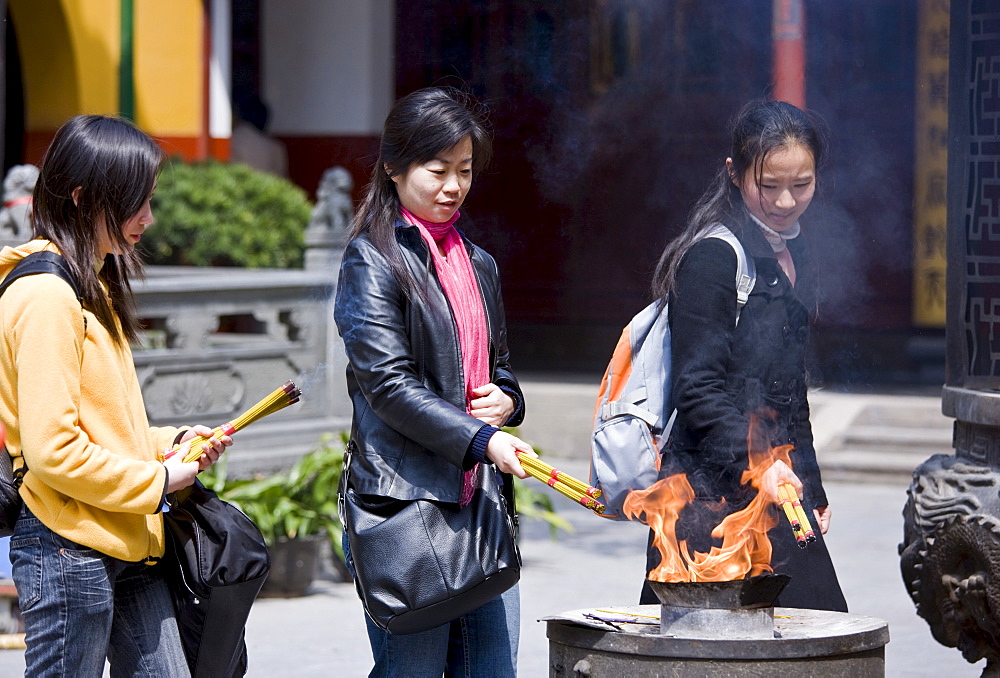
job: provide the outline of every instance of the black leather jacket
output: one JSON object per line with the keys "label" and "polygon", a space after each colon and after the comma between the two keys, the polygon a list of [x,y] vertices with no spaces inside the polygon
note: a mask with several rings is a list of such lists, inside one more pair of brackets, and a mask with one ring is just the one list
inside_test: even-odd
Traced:
{"label": "black leather jacket", "polygon": [[[334,317],[348,356],[347,383],[354,411],[351,438],[355,448],[350,469],[350,485],[359,493],[406,499],[418,498],[457,502],[461,494],[463,469],[471,441],[484,423],[466,413],[464,379],[457,327],[424,242],[416,228],[400,222],[395,231],[405,263],[418,283],[425,281],[426,298],[407,299],[394,278],[386,260],[364,233],[350,242],[345,251],[337,290]],[[490,335],[490,358],[492,381],[516,398],[517,415],[506,425],[517,426],[524,417],[523,397],[509,364],[506,329],[497,265],[492,257],[463,237],[482,293]]]}

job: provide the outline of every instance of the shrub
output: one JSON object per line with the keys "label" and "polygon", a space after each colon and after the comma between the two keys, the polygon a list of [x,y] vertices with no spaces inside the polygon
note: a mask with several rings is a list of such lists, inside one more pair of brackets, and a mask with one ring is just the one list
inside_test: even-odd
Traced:
{"label": "shrub", "polygon": [[282,538],[290,539],[327,534],[339,544],[341,525],[338,511],[337,490],[343,466],[343,456],[347,438],[346,433],[338,437],[328,434],[323,437],[312,451],[301,458],[286,472],[240,479],[227,478],[225,464],[216,464],[212,470],[203,475],[203,483],[218,493],[221,498],[236,505],[257,525],[269,545]]}
{"label": "shrub", "polygon": [[287,180],[255,170],[245,165],[221,163],[212,160],[188,164],[176,158],[161,171],[152,207],[156,221],[143,236],[142,245],[148,264],[290,268],[303,266],[304,232],[310,217],[311,205],[304,191]]}

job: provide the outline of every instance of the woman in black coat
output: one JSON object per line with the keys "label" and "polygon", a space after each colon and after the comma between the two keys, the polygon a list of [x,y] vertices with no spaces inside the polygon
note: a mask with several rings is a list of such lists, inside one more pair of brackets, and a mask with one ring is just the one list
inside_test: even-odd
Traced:
{"label": "woman in black coat", "polygon": [[[510,366],[498,268],[492,257],[467,239],[455,226],[474,175],[488,162],[491,139],[469,98],[450,88],[429,88],[411,93],[394,104],[386,120],[378,161],[358,212],[341,267],[334,316],[348,356],[347,383],[353,409],[348,476],[351,491],[371,502],[425,500],[469,507],[484,465],[496,465],[512,508],[512,474],[526,479],[517,454],[535,455],[530,446],[498,427],[519,425],[524,415],[524,399]],[[392,634],[366,618],[375,665],[370,675],[420,677],[472,675],[515,676],[519,629],[519,602],[516,584],[477,609],[430,630],[409,634]],[[401,590],[422,586],[418,575],[414,581],[398,580]],[[379,557],[406,560],[408,553],[379,553]],[[343,540],[350,567],[354,565],[348,539]],[[357,553],[357,566],[361,571],[365,554]],[[468,567],[479,567],[471,552]]]}
{"label": "woman in black coat", "polygon": [[[760,490],[778,506],[777,486],[791,482],[816,522],[817,541],[800,550],[787,521],[782,518],[768,534],[773,550],[771,564],[775,571],[793,577],[777,601],[779,606],[846,611],[846,604],[822,536],[829,528],[831,512],[821,481],[809,419],[805,362],[810,313],[816,301],[807,245],[800,236],[799,218],[813,199],[824,148],[816,125],[804,112],[787,103],[761,100],[745,105],[732,124],[732,150],[713,183],[695,206],[685,231],[664,250],[655,275],[653,290],[657,298],[668,297],[672,358],[672,390],[678,414],[663,454],[662,475],[685,472],[698,500],[682,514],[677,535],[697,551],[707,552],[712,544],[709,532],[725,515],[745,507],[757,492],[740,481],[749,464],[748,437],[752,417],[758,421],[755,436],[771,446],[792,445],[791,466],[778,459],[763,473]],[[745,307],[738,311],[736,284],[737,257],[733,247],[721,239],[701,237],[717,222],[734,232],[756,269],[756,280]],[[659,563],[660,555],[654,548],[649,555],[651,567]],[[657,602],[645,586],[641,602]]]}

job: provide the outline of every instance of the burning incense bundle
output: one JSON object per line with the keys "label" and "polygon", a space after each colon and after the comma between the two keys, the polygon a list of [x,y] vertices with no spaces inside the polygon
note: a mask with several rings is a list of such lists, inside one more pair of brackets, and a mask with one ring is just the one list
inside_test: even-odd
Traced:
{"label": "burning incense bundle", "polygon": [[[197,436],[190,440],[190,449],[183,459],[185,463],[197,460],[205,451],[204,445],[213,436],[231,435],[258,420],[297,402],[302,392],[290,381],[274,391],[251,408],[235,419],[217,427],[207,436]],[[178,444],[164,454],[164,459],[170,458],[179,451],[182,445]]]}
{"label": "burning incense bundle", "polygon": [[800,548],[805,548],[807,543],[816,541],[816,536],[806,513],[801,504],[794,486],[789,483],[784,483],[778,487],[778,493],[781,505],[792,527],[797,542]]}
{"label": "burning incense bundle", "polygon": [[780,500],[780,504],[792,528],[794,536],[799,547],[804,548],[807,544],[806,539],[804,534],[792,501],[788,496],[785,485],[780,485],[778,489],[778,495]]}
{"label": "burning incense bundle", "polygon": [[524,470],[533,477],[548,485],[565,496],[598,514],[602,514],[606,506],[596,500],[601,496],[601,491],[537,459],[518,452],[517,456]]}

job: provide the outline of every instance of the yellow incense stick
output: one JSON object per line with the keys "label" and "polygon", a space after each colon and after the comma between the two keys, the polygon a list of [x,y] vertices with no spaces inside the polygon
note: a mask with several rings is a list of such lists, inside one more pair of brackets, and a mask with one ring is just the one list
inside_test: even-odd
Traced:
{"label": "yellow incense stick", "polygon": [[660,619],[660,616],[656,615],[646,615],[634,613],[618,610],[595,609],[596,612],[600,612],[614,614],[619,614],[636,617],[655,619]]}
{"label": "yellow incense stick", "polygon": [[[197,436],[187,441],[190,445],[189,451],[184,458],[185,463],[194,461],[207,451],[205,446],[211,437],[219,437],[223,435],[231,435],[263,417],[278,411],[298,401],[301,392],[290,380],[256,404],[237,418],[213,429],[209,436]],[[183,444],[177,444],[164,455],[164,459],[170,458],[182,448]]]}
{"label": "yellow incense stick", "polygon": [[554,479],[534,467],[530,466],[524,467],[525,471],[537,479],[543,482],[570,499],[599,514],[603,514],[605,506],[593,498],[578,491],[568,486],[564,483]]}
{"label": "yellow incense stick", "polygon": [[534,458],[526,457],[524,458],[531,460],[527,463],[534,465],[554,479],[563,482],[567,485],[583,493],[596,499],[602,497],[602,492],[597,488],[588,485],[582,481],[542,462]]}
{"label": "yellow incense stick", "polygon": [[802,529],[789,492],[791,485],[783,484],[778,486],[778,494],[781,506],[792,528],[793,534],[800,548],[806,547],[806,538]]}
{"label": "yellow incense stick", "polygon": [[600,498],[602,494],[600,490],[585,483],[568,474],[564,473],[542,461],[537,458],[524,455],[518,452],[517,455],[523,467],[531,466],[548,476],[569,486],[580,492],[596,499]]}
{"label": "yellow incense stick", "polygon": [[800,528],[804,534],[807,541],[810,542],[816,541],[816,536],[808,517],[793,486],[789,483],[785,483],[784,486],[791,500],[800,524]]}

